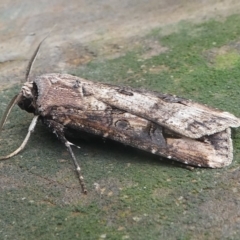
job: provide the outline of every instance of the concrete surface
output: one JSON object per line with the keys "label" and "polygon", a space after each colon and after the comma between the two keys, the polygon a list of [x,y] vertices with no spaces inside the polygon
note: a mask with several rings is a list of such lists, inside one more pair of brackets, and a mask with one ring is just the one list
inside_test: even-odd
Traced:
{"label": "concrete surface", "polygon": [[[40,40],[56,25],[53,31],[44,44],[41,50],[41,55],[38,59],[34,68],[33,75],[49,72],[69,72],[69,70],[85,63],[102,55],[111,55],[115,50],[116,45],[124,46],[129,39],[146,34],[156,27],[167,26],[178,22],[182,20],[199,21],[205,20],[213,17],[223,17],[238,12],[240,8],[240,2],[237,0],[191,0],[193,1],[185,0],[178,1],[172,0],[167,1],[161,0],[136,0],[132,1],[126,0],[122,1],[114,0],[103,1],[87,0],[55,0],[51,1],[45,0],[39,0],[35,1],[27,0],[1,0],[0,7],[0,88],[4,88],[10,85],[24,81],[23,77],[27,62]],[[94,43],[94,46],[89,47],[89,43]]]}

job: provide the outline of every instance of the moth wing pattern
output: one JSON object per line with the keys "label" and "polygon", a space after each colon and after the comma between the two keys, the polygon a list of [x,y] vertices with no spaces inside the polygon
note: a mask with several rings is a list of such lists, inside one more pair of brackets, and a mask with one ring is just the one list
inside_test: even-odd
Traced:
{"label": "moth wing pattern", "polygon": [[170,95],[143,90],[129,88],[94,82],[66,74],[46,74],[36,78],[34,81],[38,90],[37,108],[41,116],[55,120],[67,128],[72,128],[88,132],[118,141],[131,146],[162,156],[192,165],[215,168],[229,165],[232,161],[232,144],[230,127],[236,127],[240,126],[240,119],[229,113],[217,110],[185,99]]}
{"label": "moth wing pattern", "polygon": [[229,127],[240,127],[240,119],[227,112],[220,111],[192,101],[165,94],[156,94],[155,92],[145,91],[140,91],[130,88],[126,88],[123,92],[121,87],[111,87],[107,88],[106,85],[99,84],[94,93],[97,98],[111,105],[122,109],[168,128],[175,132],[183,135],[187,137],[196,139],[204,136],[213,134],[217,132],[222,131]]}

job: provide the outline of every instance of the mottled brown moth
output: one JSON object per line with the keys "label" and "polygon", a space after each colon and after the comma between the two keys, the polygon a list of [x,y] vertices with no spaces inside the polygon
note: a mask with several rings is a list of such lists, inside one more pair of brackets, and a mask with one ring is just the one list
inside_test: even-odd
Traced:
{"label": "mottled brown moth", "polygon": [[136,148],[190,165],[201,167],[219,168],[230,165],[233,158],[233,152],[230,127],[240,127],[240,119],[231,114],[182,98],[167,94],[156,92],[95,82],[67,74],[52,73],[36,77],[33,81],[28,80],[30,71],[39,49],[41,42],[35,52],[27,69],[26,80],[19,94],[12,99],[0,123],[1,130],[12,108],[16,103],[22,109],[35,114],[25,139],[19,148],[9,155],[0,158],[1,160],[10,158],[20,152],[25,146],[39,119],[56,134],[59,139],[65,144],[70,153],[75,165],[83,192],[87,193],[84,183],[80,167],[71,148],[72,144],[65,137],[65,131],[72,128],[77,132],[83,131],[111,139]]}

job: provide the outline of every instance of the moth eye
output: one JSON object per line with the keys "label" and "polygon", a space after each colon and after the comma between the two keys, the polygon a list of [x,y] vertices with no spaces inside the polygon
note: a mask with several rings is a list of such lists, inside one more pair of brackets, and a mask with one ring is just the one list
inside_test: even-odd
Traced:
{"label": "moth eye", "polygon": [[116,127],[120,129],[126,129],[130,127],[130,125],[128,121],[124,120],[118,120],[115,124]]}

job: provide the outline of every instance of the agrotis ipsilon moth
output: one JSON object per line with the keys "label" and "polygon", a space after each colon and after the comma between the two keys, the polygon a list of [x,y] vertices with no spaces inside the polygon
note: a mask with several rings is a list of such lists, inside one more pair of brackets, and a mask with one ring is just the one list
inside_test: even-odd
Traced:
{"label": "agrotis ipsilon moth", "polygon": [[72,75],[53,73],[36,77],[33,81],[28,80],[30,71],[39,49],[42,41],[32,56],[27,69],[26,80],[19,94],[12,99],[4,115],[0,125],[1,130],[12,108],[16,103],[22,109],[35,114],[26,137],[21,146],[11,154],[0,158],[0,160],[9,158],[20,152],[25,146],[39,119],[56,134],[59,139],[63,142],[69,151],[74,162],[83,192],[87,193],[79,165],[71,148],[72,144],[65,137],[65,130],[74,129],[76,133],[82,131],[108,138],[136,148],[190,165],[201,167],[220,168],[228,165],[232,162],[233,154],[231,135],[230,127],[240,127],[240,119],[231,114],[182,98],[167,94],[162,94],[158,92],[136,89],[89,81]]}

